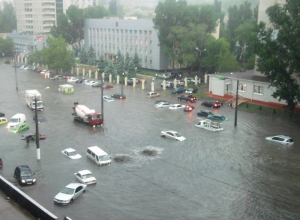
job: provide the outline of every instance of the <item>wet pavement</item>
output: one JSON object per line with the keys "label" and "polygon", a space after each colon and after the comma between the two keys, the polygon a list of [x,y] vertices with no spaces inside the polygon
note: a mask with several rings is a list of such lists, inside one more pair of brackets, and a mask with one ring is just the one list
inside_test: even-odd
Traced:
{"label": "wet pavement", "polygon": [[[242,112],[238,112],[238,127],[234,128],[234,110],[227,106],[211,111],[225,115],[229,120],[222,123],[225,131],[213,132],[194,127],[198,119],[196,112],[201,109],[210,109],[200,106],[201,100],[194,104],[195,110],[189,114],[181,110],[157,109],[153,107],[157,98],[149,99],[145,97],[150,88],[150,79],[146,85],[146,89],[142,90],[140,84],[135,89],[131,86],[124,86],[124,92],[127,96],[127,100],[117,100],[104,104],[104,126],[95,128],[73,122],[72,113],[73,102],[77,102],[97,111],[101,112],[101,89],[74,83],[75,93],[70,95],[58,93],[58,86],[67,82],[44,79],[39,73],[17,69],[18,93],[16,89],[15,69],[8,65],[0,65],[0,74],[2,79],[0,104],[0,112],[4,112],[8,118],[17,113],[25,113],[30,130],[17,134],[9,133],[2,124],[0,131],[1,140],[0,155],[6,165],[0,170],[0,174],[13,183],[51,212],[60,218],[67,215],[73,219],[160,219],[300,219],[299,185],[300,179],[300,162],[299,125],[291,122]],[[47,135],[46,140],[40,141],[41,151],[41,161],[36,161],[36,148],[34,142],[27,145],[25,141],[20,140],[22,133],[34,132],[33,112],[26,106],[24,95],[25,89],[37,89],[43,96],[46,110],[42,113],[48,121],[39,123],[41,134]],[[74,172],[88,168],[97,178],[97,185],[89,185],[86,192],[71,204],[63,207],[53,204],[53,197],[66,185],[75,181]],[[27,164],[36,172],[37,184],[33,186],[22,187],[17,184],[12,175],[16,165]],[[99,167],[85,156],[86,148],[93,145],[97,145],[110,154],[113,160],[111,165]],[[289,135],[295,139],[294,146],[284,146],[265,141],[265,137],[280,134]],[[177,130],[188,139],[184,143],[160,138],[160,130]],[[71,160],[62,155],[61,151],[70,146],[83,156],[78,160]],[[172,95],[168,90],[159,97],[172,103],[185,103],[177,100],[178,95]],[[114,88],[103,91],[105,96],[121,92],[121,86],[114,84]],[[156,91],[162,92],[160,85],[161,79],[155,82]]]}

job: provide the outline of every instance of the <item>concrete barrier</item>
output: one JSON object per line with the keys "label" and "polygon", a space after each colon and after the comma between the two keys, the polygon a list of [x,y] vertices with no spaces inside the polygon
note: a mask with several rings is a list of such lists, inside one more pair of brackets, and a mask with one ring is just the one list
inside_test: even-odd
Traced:
{"label": "concrete barrier", "polygon": [[57,219],[57,217],[42,206],[23,192],[1,176],[0,177],[0,187],[2,191],[6,194],[6,196],[13,200],[19,205],[26,210],[32,215],[38,219],[46,220],[50,220]]}

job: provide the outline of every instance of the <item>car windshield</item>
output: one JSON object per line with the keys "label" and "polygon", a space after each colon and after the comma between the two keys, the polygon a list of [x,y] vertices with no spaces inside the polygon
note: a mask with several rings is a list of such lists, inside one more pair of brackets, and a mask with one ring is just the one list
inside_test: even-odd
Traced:
{"label": "car windshield", "polygon": [[69,188],[65,187],[61,192],[62,193],[70,195],[73,195],[74,193],[74,189]]}
{"label": "car windshield", "polygon": [[104,156],[99,156],[99,160],[101,161],[105,161],[110,160],[110,156],[108,155],[102,155]]}
{"label": "car windshield", "polygon": [[21,177],[28,177],[33,175],[31,171],[29,170],[24,170],[26,171],[21,171]]}
{"label": "car windshield", "polygon": [[74,156],[77,155],[77,152],[75,151],[70,151],[72,152],[68,152],[69,157],[70,156]]}
{"label": "car windshield", "polygon": [[10,122],[19,122],[18,119],[19,118],[12,118],[11,117]]}

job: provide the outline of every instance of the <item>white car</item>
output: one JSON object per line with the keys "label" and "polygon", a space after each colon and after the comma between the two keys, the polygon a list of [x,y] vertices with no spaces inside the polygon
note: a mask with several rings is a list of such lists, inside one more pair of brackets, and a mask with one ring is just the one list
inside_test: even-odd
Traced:
{"label": "white car", "polygon": [[[165,83],[165,87],[168,88],[170,88],[174,86],[174,83],[170,81],[166,81]],[[161,87],[163,87],[163,81],[161,84]]]}
{"label": "white car", "polygon": [[30,66],[26,66],[22,69],[26,70],[30,70],[32,68]]}
{"label": "white car", "polygon": [[266,137],[266,140],[272,141],[285,145],[290,146],[294,144],[294,140],[291,137],[283,135],[278,135],[276,136]]}
{"label": "white car", "polygon": [[74,173],[74,174],[78,181],[80,181],[80,182],[88,185],[91,184],[95,184],[97,182],[96,179],[89,170],[84,170],[80,171],[76,172],[78,173]]}
{"label": "white car", "polygon": [[81,155],[76,152],[77,151],[72,148],[69,148],[64,150],[63,149],[62,154],[63,154],[68,157],[72,159],[77,159],[81,158]]}
{"label": "white car", "polygon": [[92,86],[93,84],[97,83],[97,82],[90,80],[88,81],[86,81],[85,84],[86,85]]}
{"label": "white car", "polygon": [[18,68],[23,69],[24,69],[24,67],[26,66],[22,65]]}
{"label": "white car", "polygon": [[174,104],[170,105],[169,109],[175,110],[178,109],[185,108],[185,105],[177,104]]}
{"label": "white car", "polygon": [[182,135],[175,131],[161,131],[161,137],[173,139],[180,141],[182,141],[186,140],[186,138],[182,136]]}
{"label": "white car", "polygon": [[66,81],[69,82],[76,82],[78,79],[79,78],[73,77],[70,78]]}
{"label": "white car", "polygon": [[166,102],[162,102],[155,104],[154,107],[157,108],[161,108],[170,107],[170,103]]}
{"label": "white car", "polygon": [[115,100],[111,97],[109,96],[103,96],[103,100],[108,101],[106,102],[111,102]]}
{"label": "white car", "polygon": [[58,204],[65,205],[69,204],[71,202],[79,196],[84,193],[87,187],[87,185],[86,184],[76,183],[71,183],[68,185],[57,194],[54,198],[54,202]]}

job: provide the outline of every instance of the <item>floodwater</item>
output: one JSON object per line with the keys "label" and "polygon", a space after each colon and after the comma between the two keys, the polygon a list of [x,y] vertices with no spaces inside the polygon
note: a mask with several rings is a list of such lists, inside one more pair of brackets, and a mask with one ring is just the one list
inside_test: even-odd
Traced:
{"label": "floodwater", "polygon": [[[19,134],[9,133],[3,124],[0,128],[0,156],[4,162],[4,167],[0,170],[0,174],[13,183],[60,219],[67,215],[74,220],[91,219],[120,219],[124,220],[145,219],[153,220],[170,219],[182,220],[191,219],[300,219],[300,152],[299,125],[291,122],[239,111],[237,128],[234,127],[234,110],[227,106],[212,111],[226,116],[230,120],[223,122],[224,131],[213,132],[197,128],[193,125],[198,121],[197,111],[204,108],[200,106],[201,100],[194,104],[196,108],[193,112],[187,113],[182,110],[157,109],[153,107],[157,98],[149,99],[145,97],[150,88],[150,79],[147,83],[145,91],[140,87],[124,86],[124,92],[127,96],[127,100],[104,103],[104,126],[95,128],[73,122],[72,113],[73,102],[77,102],[97,111],[101,112],[101,89],[74,83],[75,93],[71,95],[60,94],[57,86],[67,82],[45,79],[38,73],[17,69],[18,93],[16,89],[15,69],[9,65],[0,64],[1,87],[0,112],[4,112],[8,118],[17,113],[25,113],[30,129]],[[40,133],[47,135],[47,140],[40,140],[41,160],[36,160],[36,146],[32,141],[28,146],[25,141],[20,140],[21,134],[35,131],[35,124],[32,119],[33,113],[26,105],[24,95],[25,89],[37,89],[42,94],[46,109],[42,113],[48,121],[39,123]],[[89,169],[97,179],[97,184],[88,186],[85,193],[68,206],[58,206],[53,203],[54,196],[66,185],[72,182],[77,182],[73,173],[83,169]],[[37,185],[22,187],[13,179],[14,167],[22,164],[28,164],[36,173]],[[98,145],[112,156],[112,165],[99,167],[85,156],[87,147]],[[295,141],[294,146],[285,146],[266,141],[264,137],[283,134],[293,137]],[[177,130],[188,139],[183,142],[160,138],[160,130]],[[80,160],[72,160],[62,155],[61,150],[72,147],[83,156]],[[172,103],[180,103],[177,99],[178,95],[165,93],[160,97]],[[111,89],[105,90],[103,95],[110,95],[121,91],[120,84]],[[161,92],[160,79],[156,82],[156,91]]]}

